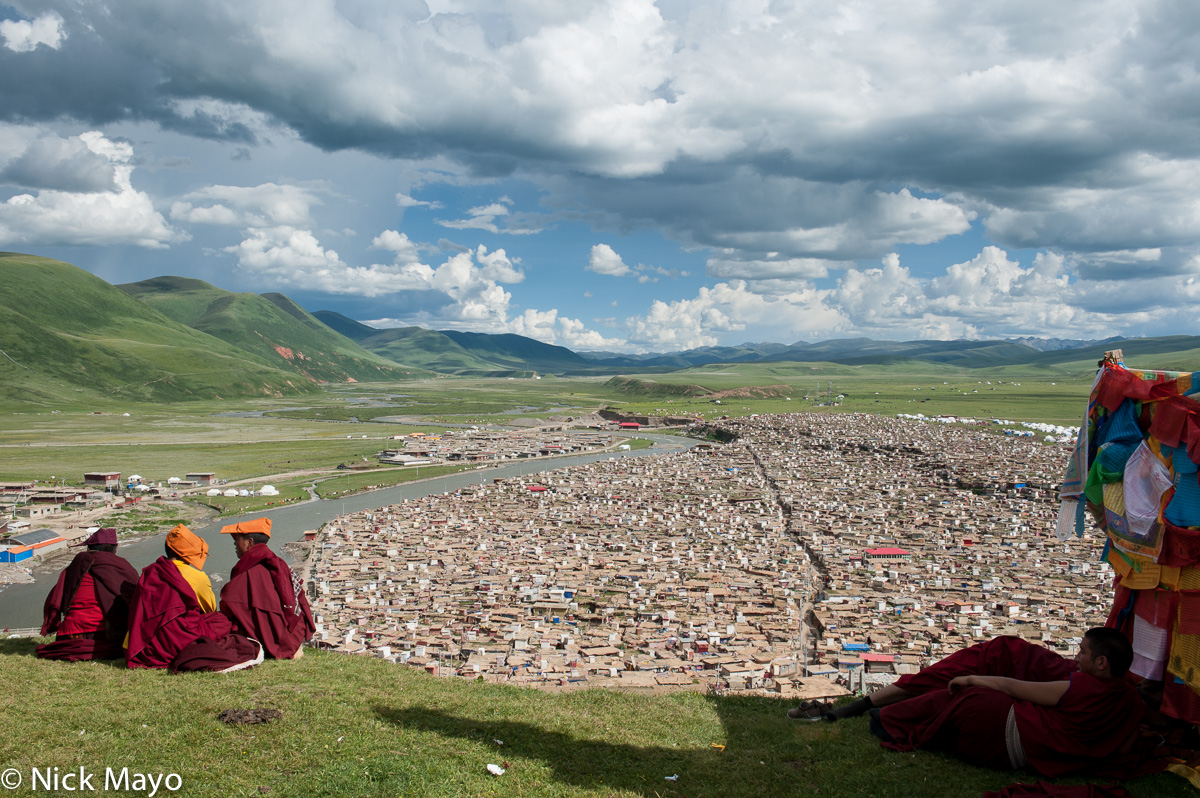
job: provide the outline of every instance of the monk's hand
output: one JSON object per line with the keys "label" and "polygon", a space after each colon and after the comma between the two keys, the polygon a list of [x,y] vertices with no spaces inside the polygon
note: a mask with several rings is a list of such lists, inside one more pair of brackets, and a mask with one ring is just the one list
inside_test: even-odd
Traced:
{"label": "monk's hand", "polygon": [[965,675],[956,677],[949,682],[947,686],[950,693],[953,694],[963,689],[973,685],[973,675]]}

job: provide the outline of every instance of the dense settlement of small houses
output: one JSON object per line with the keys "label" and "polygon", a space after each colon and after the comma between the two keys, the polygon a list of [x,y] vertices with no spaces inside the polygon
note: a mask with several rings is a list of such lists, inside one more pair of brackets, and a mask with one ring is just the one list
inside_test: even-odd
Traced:
{"label": "dense settlement of small houses", "polygon": [[1094,533],[1064,544],[1054,536],[1058,482],[1068,447],[962,427],[858,414],[790,414],[703,422],[692,431],[731,442],[702,444],[685,453],[609,460],[521,479],[508,479],[335,519],[319,533],[306,572],[317,622],[316,644],[420,667],[432,674],[559,689],[575,687],[762,691],[791,698],[839,695],[866,681],[887,681],[992,635],[1016,634],[1070,655],[1086,628],[1103,623],[1111,597],[1112,569],[1099,559],[1101,541]]}

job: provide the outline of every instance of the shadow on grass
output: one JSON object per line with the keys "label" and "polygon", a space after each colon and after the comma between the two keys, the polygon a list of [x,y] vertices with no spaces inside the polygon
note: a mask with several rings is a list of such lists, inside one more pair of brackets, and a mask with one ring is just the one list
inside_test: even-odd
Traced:
{"label": "shadow on grass", "polygon": [[[55,638],[51,637],[29,637],[5,639],[0,639],[0,656],[21,656],[36,658],[36,647],[43,643],[50,642]],[[99,667],[107,667],[117,669],[124,669],[126,665],[124,658],[116,658],[107,660],[91,660],[87,662]]]}
{"label": "shadow on grass", "polygon": [[[554,781],[583,789],[619,790],[651,798],[661,798],[669,795],[751,797],[781,794],[812,794],[817,786],[806,773],[808,762],[794,760],[795,749],[805,747],[795,739],[796,724],[778,720],[779,702],[753,697],[708,698],[719,717],[724,734],[717,736],[725,749],[710,747],[687,748],[669,745],[641,746],[582,737],[528,723],[506,720],[487,720],[455,715],[434,708],[374,706],[374,710],[382,721],[412,731],[466,740],[494,750],[497,763],[503,758],[541,761]],[[769,712],[776,722],[768,723],[765,714]],[[496,749],[496,740],[503,740],[503,749]],[[676,774],[679,780],[666,780]],[[622,737],[620,729],[613,736]]]}
{"label": "shadow on grass", "polygon": [[[470,742],[493,751],[491,762],[513,759],[515,768],[532,759],[545,766],[553,782],[584,790],[623,791],[646,798],[722,796],[745,798],[779,795],[881,796],[943,798],[947,796],[977,796],[1015,782],[1033,782],[1041,778],[1032,773],[998,771],[966,765],[940,753],[927,751],[901,754],[880,749],[863,718],[832,724],[787,721],[781,714],[785,706],[777,700],[748,696],[707,697],[722,727],[715,735],[725,748],[673,746],[674,729],[663,729],[663,744],[642,746],[581,736],[533,723],[455,715],[435,708],[374,706],[374,711],[383,722],[412,731]],[[1155,798],[1199,794],[1175,775],[1159,774],[1125,784],[1135,798]],[[1091,781],[1110,783],[1109,779],[1070,778],[1055,783],[1085,784]],[[616,730],[612,737],[623,739],[623,730]],[[496,739],[505,741],[502,749],[494,745]],[[677,782],[664,779],[678,773]]]}
{"label": "shadow on grass", "polygon": [[0,656],[23,656],[34,657],[36,646],[42,641],[38,638],[19,638],[11,639],[5,638],[0,640]]}

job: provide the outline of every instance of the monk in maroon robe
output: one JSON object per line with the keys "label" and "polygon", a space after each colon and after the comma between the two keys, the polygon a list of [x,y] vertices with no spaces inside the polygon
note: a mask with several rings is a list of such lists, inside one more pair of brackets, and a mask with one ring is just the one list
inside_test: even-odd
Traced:
{"label": "monk in maroon robe", "polygon": [[228,582],[221,591],[220,602],[221,611],[232,621],[234,630],[261,642],[268,657],[279,659],[292,659],[302,655],[301,644],[311,638],[315,628],[307,598],[301,588],[301,580],[295,577],[287,563],[271,551],[268,545],[271,523],[266,517],[224,527],[220,532],[231,535],[239,557]]}
{"label": "monk in maroon robe", "polygon": [[1081,773],[1131,776],[1142,769],[1132,752],[1144,705],[1134,689],[1123,680],[1133,657],[1130,642],[1116,630],[1099,627],[1086,632],[1074,662],[1016,637],[1001,637],[956,653],[916,674],[906,675],[879,692],[834,711],[832,720],[870,710],[872,732],[883,739],[883,746],[900,751],[928,748],[949,752],[973,764],[1003,769],[1029,768],[1045,777]]}
{"label": "monk in maroon robe", "polygon": [[262,661],[261,647],[252,641],[232,634],[232,626],[226,617],[212,607],[213,599],[207,576],[200,570],[207,556],[207,543],[180,524],[167,535],[166,554],[144,569],[135,591],[131,607],[126,662],[130,668],[169,668],[173,670],[195,670],[230,671],[251,666]]}
{"label": "monk in maroon robe", "polygon": [[56,584],[45,601],[41,635],[57,634],[55,641],[37,647],[36,655],[41,658],[69,661],[118,658],[123,655],[122,642],[126,633],[130,598],[138,578],[136,570],[123,558],[115,554],[117,543],[116,529],[105,528],[97,531],[76,546],[87,546],[87,551],[78,553],[69,566],[61,572]]}

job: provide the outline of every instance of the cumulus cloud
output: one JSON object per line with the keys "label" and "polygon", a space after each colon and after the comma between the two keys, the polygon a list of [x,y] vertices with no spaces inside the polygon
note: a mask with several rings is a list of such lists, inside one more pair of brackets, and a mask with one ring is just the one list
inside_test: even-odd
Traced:
{"label": "cumulus cloud", "polygon": [[150,248],[164,248],[172,243],[187,240],[188,236],[172,228],[155,209],[149,195],[133,188],[134,153],[131,144],[107,139],[100,131],[82,133],[72,142],[50,137],[33,142],[25,152],[6,168],[7,179],[48,186],[36,192],[16,194],[0,205],[0,245],[106,245],[129,244]]}
{"label": "cumulus cloud", "polygon": [[63,138],[50,134],[37,137],[28,143],[23,152],[0,169],[0,182],[32,189],[48,189],[69,192],[103,192],[116,190],[113,162],[107,155],[94,150],[79,136]]}
{"label": "cumulus cloud", "polygon": [[620,349],[627,347],[626,342],[620,339],[607,337],[596,331],[588,329],[581,320],[561,316],[557,309],[542,311],[528,309],[508,322],[507,331],[515,334],[522,335],[547,343],[563,346],[575,350]]}
{"label": "cumulus cloud", "polygon": [[[880,268],[847,269],[830,295],[831,302],[841,310],[854,330],[870,335],[940,339],[1044,335],[1075,338],[1104,335],[1105,326],[1119,321],[1114,314],[1097,314],[1087,307],[1086,297],[1101,286],[1073,281],[1064,257],[1051,253],[1038,253],[1028,268],[1011,259],[1003,249],[989,245],[971,260],[952,265],[931,278],[915,278],[894,253],[884,257]],[[1126,310],[1131,313],[1140,310],[1127,300]],[[1141,321],[1130,316],[1125,321]]]}
{"label": "cumulus cloud", "polygon": [[398,265],[417,263],[420,259],[420,247],[405,234],[392,230],[386,230],[374,238],[371,244],[372,248],[390,251],[394,253],[394,262]]}
{"label": "cumulus cloud", "polygon": [[626,318],[629,342],[644,351],[677,351],[718,344],[720,333],[743,331],[751,321],[762,330],[768,331],[787,341],[817,333],[834,333],[845,327],[845,318],[827,303],[826,293],[810,286],[778,296],[766,296],[749,290],[745,281],[735,280],[710,287],[702,287],[695,298],[667,302],[655,300],[647,314]]}
{"label": "cumulus cloud", "polygon": [[631,267],[607,244],[599,244],[592,247],[588,263],[584,268],[589,271],[608,276],[619,277],[636,274],[638,284],[657,283],[660,277],[676,278],[689,275],[686,271],[639,263]]}
{"label": "cumulus cloud", "polygon": [[501,232],[495,221],[498,217],[503,217],[509,215],[509,207],[512,203],[511,199],[505,197],[494,203],[469,209],[466,218],[457,220],[437,220],[438,224],[448,228],[457,229],[479,229],[494,233]]}
{"label": "cumulus cloud", "polygon": [[629,274],[632,270],[625,264],[620,256],[607,244],[597,244],[592,247],[589,262],[586,268],[596,273],[609,276],[619,277]]}
{"label": "cumulus cloud", "polygon": [[171,219],[199,224],[211,224],[250,227],[299,227],[311,224],[311,207],[322,204],[320,199],[312,189],[299,186],[267,183],[251,187],[216,185],[188,193],[171,206]]}
{"label": "cumulus cloud", "polygon": [[21,20],[0,20],[0,36],[4,41],[4,46],[11,51],[19,53],[31,52],[41,44],[55,50],[59,49],[66,36],[63,26],[64,20],[58,13],[50,12],[29,21]]}
{"label": "cumulus cloud", "polygon": [[250,229],[240,243],[224,248],[225,252],[236,256],[241,269],[277,286],[293,290],[368,297],[381,297],[409,290],[428,290],[433,269],[420,263],[407,263],[401,266],[373,264],[365,267],[346,264],[335,250],[324,247],[310,230],[284,226]]}
{"label": "cumulus cloud", "polygon": [[336,250],[324,247],[310,230],[286,225],[247,229],[242,241],[223,250],[237,257],[240,269],[287,289],[377,298],[406,293],[426,296],[422,320],[484,331],[505,331],[512,295],[499,284],[521,282],[525,277],[518,265],[501,249],[490,251],[484,246],[452,255],[437,267],[421,261],[421,247],[398,231],[386,230],[373,239],[372,248],[393,252],[393,263],[358,266],[344,262]]}

